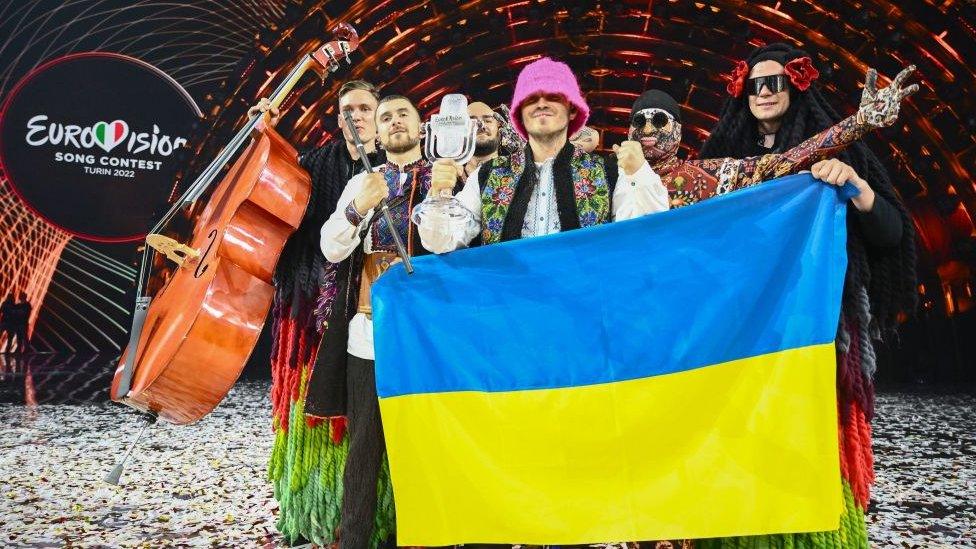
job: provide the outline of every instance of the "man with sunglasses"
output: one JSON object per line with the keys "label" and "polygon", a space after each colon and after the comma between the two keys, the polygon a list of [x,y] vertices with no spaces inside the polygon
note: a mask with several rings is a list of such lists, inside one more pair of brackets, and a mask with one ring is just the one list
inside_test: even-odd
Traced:
{"label": "man with sunglasses", "polygon": [[630,126],[627,138],[640,143],[645,157],[652,167],[659,165],[665,168],[671,168],[679,161],[676,155],[681,139],[680,106],[669,94],[659,90],[649,90],[641,95],[632,106]]}
{"label": "man with sunglasses", "polygon": [[[873,129],[889,126],[896,120],[901,101],[919,88],[916,84],[902,89],[902,84],[915,67],[909,67],[897,75],[889,88],[876,90],[877,73],[873,69],[869,71],[860,106],[856,113],[803,141],[798,145],[780,154],[768,154],[741,159],[721,158],[685,161],[677,157],[681,136],[680,106],[671,96],[661,90],[650,90],[642,94],[633,105],[628,139],[640,142],[645,157],[667,188],[672,208],[686,205],[775,178],[809,169],[816,163],[831,157]],[[760,86],[766,90],[767,85],[764,79]]]}
{"label": "man with sunglasses", "polygon": [[765,150],[761,152],[773,152],[774,142],[783,117],[790,105],[790,95],[787,85],[787,76],[781,72],[783,68],[775,63],[761,63],[754,68],[755,76],[747,80],[746,85],[748,95],[749,109],[756,118],[760,135],[757,145]]}
{"label": "man with sunglasses", "polygon": [[[814,544],[826,546],[870,547],[864,517],[869,504],[874,475],[870,425],[874,412],[875,342],[882,337],[890,341],[898,328],[900,314],[913,311],[917,304],[915,233],[911,215],[902,202],[884,164],[868,145],[860,141],[834,157],[811,166],[812,175],[828,183],[851,181],[861,191],[848,208],[847,267],[837,339],[837,396],[839,443],[844,498],[843,513],[836,531],[762,537],[761,543],[775,547],[787,544],[799,547]],[[755,49],[737,64],[729,77],[728,97],[710,137],[701,148],[700,157],[745,157],[781,152],[801,143],[805,138],[841,119],[821,85],[810,54],[787,43],[771,43]],[[727,538],[700,545],[706,549],[720,549],[753,545],[752,538]]]}

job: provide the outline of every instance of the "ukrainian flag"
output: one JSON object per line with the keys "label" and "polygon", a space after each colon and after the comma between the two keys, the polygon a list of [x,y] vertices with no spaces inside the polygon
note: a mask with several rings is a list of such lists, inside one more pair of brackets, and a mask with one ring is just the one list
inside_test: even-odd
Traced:
{"label": "ukrainian flag", "polygon": [[468,542],[568,544],[835,530],[839,525],[841,503],[835,383],[835,340],[846,261],[845,196],[806,175],[788,177],[682,209],[600,227],[416,259],[414,276],[398,267],[382,277],[373,290],[377,383],[395,495],[399,545],[434,546]]}

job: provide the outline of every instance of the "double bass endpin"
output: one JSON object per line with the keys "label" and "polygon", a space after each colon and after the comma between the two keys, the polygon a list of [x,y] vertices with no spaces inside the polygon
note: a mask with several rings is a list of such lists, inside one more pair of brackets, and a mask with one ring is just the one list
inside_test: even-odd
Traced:
{"label": "double bass endpin", "polygon": [[125,464],[130,455],[149,427],[157,422],[158,417],[155,413],[142,416],[145,422],[142,428],[139,432],[136,438],[130,445],[128,449],[114,468],[105,478],[105,482],[118,486]]}

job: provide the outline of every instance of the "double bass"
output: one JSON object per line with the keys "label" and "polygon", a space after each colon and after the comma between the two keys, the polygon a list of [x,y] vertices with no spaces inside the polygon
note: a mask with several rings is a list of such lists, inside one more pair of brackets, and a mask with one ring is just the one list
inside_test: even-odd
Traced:
{"label": "double bass", "polygon": [[[110,390],[111,399],[147,413],[151,423],[158,418],[179,425],[195,422],[213,410],[232,388],[252,352],[272,304],[274,270],[287,239],[299,227],[311,194],[310,176],[299,166],[295,148],[269,125],[266,112],[250,119],[147,236],[137,287],[135,311],[129,341],[120,358]],[[359,45],[355,29],[344,24],[335,29],[335,39],[306,55],[268,99],[276,110],[305,73],[312,69],[323,79],[340,66]],[[214,189],[195,224],[189,242],[181,243],[161,234],[162,229],[183,207],[195,203],[208,188]],[[155,296],[146,295],[147,278],[157,252],[176,263],[175,271]],[[121,462],[108,481],[117,483]]]}

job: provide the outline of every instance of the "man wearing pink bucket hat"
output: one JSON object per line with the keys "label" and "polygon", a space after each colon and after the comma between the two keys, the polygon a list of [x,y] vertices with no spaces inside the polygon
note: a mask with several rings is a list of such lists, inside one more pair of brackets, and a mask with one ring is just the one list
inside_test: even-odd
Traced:
{"label": "man wearing pink bucket hat", "polygon": [[[639,216],[668,209],[667,191],[644,158],[639,143],[630,141],[614,147],[617,162],[609,174],[602,158],[585,152],[568,141],[587,121],[589,108],[581,93],[576,78],[567,64],[542,57],[523,68],[518,77],[511,106],[511,119],[514,130],[527,142],[525,147],[509,156],[495,158],[470,175],[456,198],[472,215],[473,219],[460,223],[456,220],[434,219],[435,215],[419,220],[422,232],[461,231],[461,227],[472,221],[481,226],[481,239],[484,244],[550,234]],[[431,196],[443,196],[452,192],[457,181],[456,168],[452,161],[438,161],[433,168]]]}
{"label": "man wearing pink bucket hat", "polygon": [[[603,158],[586,152],[569,141],[586,123],[590,112],[572,72],[566,64],[545,57],[526,66],[519,75],[510,109],[512,128],[527,144],[519,151],[487,161],[468,177],[456,198],[481,226],[482,244],[551,234],[639,216],[668,209],[667,190],[645,159],[640,143],[629,140],[614,148],[617,161],[605,166]],[[444,196],[453,190],[457,181],[455,164],[450,161],[437,161],[432,171],[431,197]],[[421,234],[443,231],[461,235],[470,220],[437,218],[434,211],[419,220]],[[620,549],[636,547],[637,543],[609,541],[597,547]],[[502,545],[467,544],[470,549],[500,549]],[[459,242],[458,238],[438,238],[444,241]]]}

